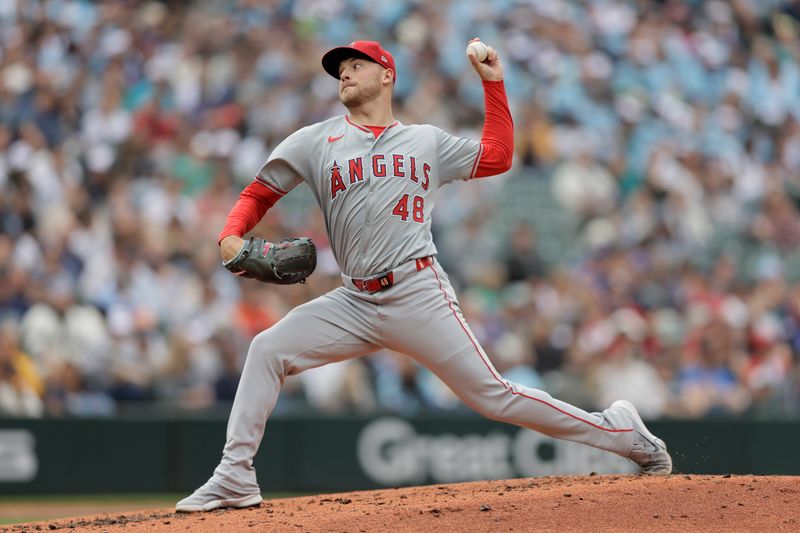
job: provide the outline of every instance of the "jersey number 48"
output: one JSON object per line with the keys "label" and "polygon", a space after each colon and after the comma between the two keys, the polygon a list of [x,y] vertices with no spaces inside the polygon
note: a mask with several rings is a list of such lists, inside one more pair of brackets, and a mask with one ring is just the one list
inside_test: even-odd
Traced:
{"label": "jersey number 48", "polygon": [[[413,221],[420,223],[424,222],[424,198],[420,196],[414,196],[411,202],[411,214]],[[409,194],[404,194],[399,200],[392,211],[392,215],[399,216],[402,221],[407,221],[409,217]]]}

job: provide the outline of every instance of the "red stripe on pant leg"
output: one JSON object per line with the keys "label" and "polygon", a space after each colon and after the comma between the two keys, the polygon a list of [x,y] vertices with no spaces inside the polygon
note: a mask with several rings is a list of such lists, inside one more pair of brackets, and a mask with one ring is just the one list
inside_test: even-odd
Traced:
{"label": "red stripe on pant leg", "polygon": [[490,372],[496,381],[500,383],[504,389],[514,395],[519,395],[525,398],[536,401],[572,418],[601,430],[614,433],[629,432],[633,431],[633,428],[627,429],[608,429],[574,415],[556,406],[541,399],[530,396],[513,390],[496,373],[490,364],[487,362],[478,345],[458,315],[452,303],[444,290],[436,268],[436,264],[433,264],[432,269],[439,285],[440,290],[459,324],[467,335],[481,360]]}

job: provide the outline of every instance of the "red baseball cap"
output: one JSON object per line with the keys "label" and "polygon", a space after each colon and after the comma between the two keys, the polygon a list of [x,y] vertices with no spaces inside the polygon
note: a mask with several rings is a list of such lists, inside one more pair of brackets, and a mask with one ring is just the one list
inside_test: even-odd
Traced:
{"label": "red baseball cap", "polygon": [[373,41],[355,41],[346,46],[334,48],[327,52],[322,58],[322,64],[324,69],[334,78],[339,79],[339,67],[342,60],[358,57],[370,60],[392,71],[395,83],[397,78],[397,74],[394,60],[391,54],[383,48],[379,42]]}

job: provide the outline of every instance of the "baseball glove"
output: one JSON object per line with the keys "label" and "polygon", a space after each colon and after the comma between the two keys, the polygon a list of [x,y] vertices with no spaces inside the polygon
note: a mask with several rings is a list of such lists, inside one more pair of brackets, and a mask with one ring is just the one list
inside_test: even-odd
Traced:
{"label": "baseball glove", "polygon": [[292,284],[302,282],[313,272],[316,266],[316,246],[310,238],[287,238],[276,244],[263,239],[252,237],[243,244],[235,257],[223,263],[226,268],[235,274],[244,277],[253,278],[262,282],[280,284]]}

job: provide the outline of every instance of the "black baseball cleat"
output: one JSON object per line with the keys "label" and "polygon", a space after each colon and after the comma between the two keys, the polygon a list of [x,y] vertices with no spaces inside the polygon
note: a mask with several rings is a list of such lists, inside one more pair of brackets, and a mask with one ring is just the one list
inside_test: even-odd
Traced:
{"label": "black baseball cleat", "polygon": [[672,471],[672,459],[668,452],[664,441],[656,437],[647,429],[633,404],[625,400],[618,400],[611,404],[610,408],[626,414],[634,429],[634,438],[632,450],[627,458],[639,466],[642,474],[653,475],[669,475]]}

